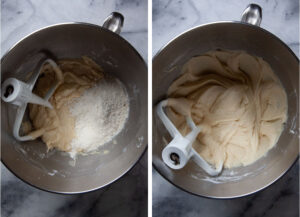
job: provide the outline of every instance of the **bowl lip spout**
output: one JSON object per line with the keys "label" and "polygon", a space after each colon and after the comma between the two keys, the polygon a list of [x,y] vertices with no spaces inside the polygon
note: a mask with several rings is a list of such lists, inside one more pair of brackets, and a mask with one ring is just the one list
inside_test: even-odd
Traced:
{"label": "bowl lip spout", "polygon": [[[246,26],[253,29],[253,30],[262,32],[266,34],[276,41],[280,43],[291,55],[297,61],[299,66],[299,59],[296,55],[286,43],[285,43],[278,37],[262,27],[238,21],[219,21],[217,22],[213,22],[200,25],[191,28],[176,36],[170,40],[157,51],[152,60],[153,68],[163,52],[171,46],[173,45],[183,38],[186,34],[190,34],[194,31],[207,27],[213,27],[217,28],[218,26],[225,25],[232,25],[241,26],[245,27]],[[170,183],[182,190],[193,195],[213,199],[231,199],[245,197],[264,190],[268,187],[272,185],[284,176],[297,162],[299,158],[299,150],[298,152],[289,167],[288,167],[283,171],[274,179],[266,184],[262,185],[255,189],[245,193],[239,194],[232,194],[228,196],[224,196],[204,194],[193,192],[184,186],[174,182],[168,175],[164,173],[162,169],[160,169],[159,163],[160,155],[159,159],[153,158],[152,164],[154,169],[165,179]],[[154,108],[156,102],[154,98],[152,98],[152,103]],[[157,145],[153,141],[153,146]],[[153,70],[153,75],[155,74]],[[299,116],[296,117],[299,118]]]}

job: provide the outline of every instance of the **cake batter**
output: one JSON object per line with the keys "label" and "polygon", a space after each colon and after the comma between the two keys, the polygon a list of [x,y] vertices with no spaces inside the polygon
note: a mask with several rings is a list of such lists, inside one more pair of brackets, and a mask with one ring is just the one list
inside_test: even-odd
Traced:
{"label": "cake batter", "polygon": [[268,63],[261,58],[250,55],[244,52],[232,51],[212,51],[200,56],[195,57],[189,60],[183,67],[183,74],[177,79],[172,84],[168,90],[169,104],[167,108],[167,114],[171,120],[183,135],[186,135],[190,130],[186,123],[185,118],[190,113],[195,123],[201,127],[201,131],[193,145],[193,147],[205,160],[214,165],[218,165],[224,162],[224,167],[229,168],[248,165],[252,163],[267,153],[276,143],[283,129],[283,125],[287,119],[287,97],[284,89]]}

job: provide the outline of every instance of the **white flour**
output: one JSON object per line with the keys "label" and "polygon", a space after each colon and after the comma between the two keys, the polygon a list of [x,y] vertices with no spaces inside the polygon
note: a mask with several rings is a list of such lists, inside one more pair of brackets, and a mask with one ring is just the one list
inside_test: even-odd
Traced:
{"label": "white flour", "polygon": [[72,150],[70,154],[73,158],[78,153],[87,153],[95,150],[100,146],[108,142],[121,131],[125,124],[129,111],[129,99],[125,88],[119,80],[110,78],[111,79],[102,79],[98,84],[84,92],[73,104],[70,109],[71,113],[75,118],[75,130],[76,136],[71,143]]}

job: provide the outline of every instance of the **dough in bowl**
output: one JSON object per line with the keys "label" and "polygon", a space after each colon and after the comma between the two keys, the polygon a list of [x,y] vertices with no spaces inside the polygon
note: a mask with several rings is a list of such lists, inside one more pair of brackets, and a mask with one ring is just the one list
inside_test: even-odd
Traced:
{"label": "dough in bowl", "polygon": [[40,105],[34,104],[29,104],[29,115],[35,130],[30,135],[34,138],[41,137],[47,146],[49,150],[55,148],[62,151],[67,152],[74,158],[78,154],[86,154],[96,152],[98,147],[102,146],[110,141],[123,129],[129,113],[129,101],[126,89],[120,81],[112,76],[104,73],[100,66],[91,59],[85,56],[79,59],[66,59],[58,61],[58,67],[54,68],[47,64],[43,66],[41,74],[33,91],[38,95],[44,97],[48,90],[58,81],[58,86],[54,93],[49,100],[54,109],[50,109]]}
{"label": "dough in bowl", "polygon": [[193,147],[205,160],[214,165],[218,165],[224,162],[224,167],[229,168],[248,165],[252,163],[267,153],[277,142],[287,118],[287,97],[284,89],[279,80],[267,62],[259,57],[253,56],[241,51],[213,51],[190,59],[183,67],[183,72],[181,76],[172,83],[168,91],[169,105],[167,108],[167,115],[184,136],[190,131],[185,120],[185,116],[191,112],[192,117],[195,123],[201,127],[201,131],[193,145]]}

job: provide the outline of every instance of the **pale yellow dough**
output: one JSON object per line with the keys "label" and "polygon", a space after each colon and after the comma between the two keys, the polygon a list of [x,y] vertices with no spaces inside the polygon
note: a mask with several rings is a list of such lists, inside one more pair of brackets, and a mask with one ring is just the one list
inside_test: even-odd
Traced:
{"label": "pale yellow dough", "polygon": [[34,91],[37,95],[44,96],[51,86],[52,87],[56,82],[60,83],[54,94],[49,100],[54,109],[51,109],[34,104],[29,104],[29,110],[30,118],[36,131],[32,132],[31,134],[34,138],[41,137],[49,149],[56,148],[63,151],[69,152],[71,149],[70,143],[75,136],[75,118],[70,114],[69,105],[87,89],[91,87],[104,76],[103,75],[101,68],[89,58],[83,57],[82,59],[66,60],[62,60],[57,63],[59,67],[58,69],[54,69],[49,65],[45,65],[42,70],[42,74],[38,80]]}
{"label": "pale yellow dough", "polygon": [[226,168],[249,165],[261,157],[275,145],[283,129],[283,125],[287,118],[287,96],[279,80],[274,73],[267,62],[261,58],[250,55],[244,52],[230,51],[214,51],[191,59],[183,66],[183,73],[178,79],[173,82],[168,91],[169,103],[169,107],[167,107],[167,114],[183,135],[187,134],[190,130],[187,125],[184,116],[191,114],[194,122],[201,127],[201,131],[193,145],[195,149],[205,160],[214,165],[218,165],[223,162]]}

